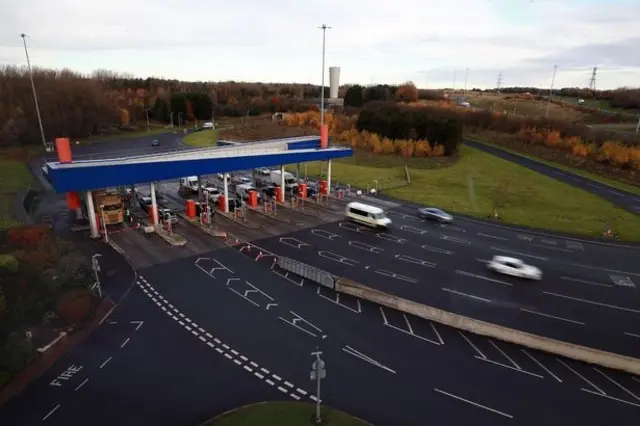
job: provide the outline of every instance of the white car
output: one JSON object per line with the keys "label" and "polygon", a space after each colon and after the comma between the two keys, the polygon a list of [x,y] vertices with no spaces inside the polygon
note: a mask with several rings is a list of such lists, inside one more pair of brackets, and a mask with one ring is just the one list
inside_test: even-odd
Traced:
{"label": "white car", "polygon": [[489,270],[494,272],[521,278],[529,279],[538,281],[542,279],[542,273],[540,269],[532,265],[528,265],[519,259],[502,256],[494,256],[492,260],[488,262],[487,267]]}
{"label": "white car", "polygon": [[217,188],[211,187],[206,187],[202,189],[206,192],[208,196],[210,201],[216,203],[222,194]]}

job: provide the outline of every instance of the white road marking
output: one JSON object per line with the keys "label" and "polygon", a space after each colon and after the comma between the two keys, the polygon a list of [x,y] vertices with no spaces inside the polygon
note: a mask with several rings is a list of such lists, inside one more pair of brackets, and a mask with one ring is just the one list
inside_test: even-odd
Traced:
{"label": "white road marking", "polygon": [[481,358],[486,359],[488,358],[479,350],[475,344],[471,342],[471,340],[464,335],[461,331],[458,331],[458,332],[469,345],[478,353]]}
{"label": "white road marking", "polygon": [[215,345],[214,344],[210,342],[206,342],[207,345],[212,348],[215,348]]}
{"label": "white road marking", "polygon": [[42,419],[42,421],[44,421],[48,419],[52,414],[60,408],[60,404],[57,404],[54,408],[49,411]]}
{"label": "white road marking", "polygon": [[586,284],[598,286],[607,287],[612,287],[612,285],[595,282],[581,279],[568,277],[562,276],[561,279],[568,281]]}
{"label": "white road marking", "polygon": [[551,375],[554,379],[561,383],[563,383],[563,381],[556,375],[539,361],[525,350],[526,349],[521,349],[522,352],[526,355],[533,361],[541,368]]}
{"label": "white road marking", "polygon": [[637,310],[629,308],[621,307],[613,305],[582,299],[551,292],[543,291],[543,293],[554,296],[568,299],[585,303],[614,309],[633,313],[640,314],[640,310]]}
{"label": "white road marking", "polygon": [[592,390],[582,388],[581,390],[588,393],[598,396],[613,400],[619,402],[637,407],[640,407],[640,404],[636,404],[631,402],[620,399],[606,395],[607,394],[601,394],[596,392],[590,391]]}
{"label": "white road marking", "polygon": [[100,366],[99,368],[101,369],[105,367],[108,362],[112,359],[112,357],[108,357]]}
{"label": "white road marking", "polygon": [[261,374],[257,372],[254,372],[254,375],[259,378],[262,379],[264,379],[264,375]]}
{"label": "white road marking", "polygon": [[74,391],[78,391],[81,388],[88,382],[89,378],[88,377],[84,379],[74,390]]}
{"label": "white road marking", "polygon": [[597,267],[586,265],[575,263],[573,263],[570,265],[589,269],[599,270],[609,272],[620,273],[618,274],[629,275],[640,276],[640,273],[628,272],[612,269]]}
{"label": "white road marking", "polygon": [[611,378],[599,369],[597,367],[593,367],[593,369],[604,377],[619,388],[637,400],[640,401],[640,397],[639,397],[633,393],[613,379]]}
{"label": "white road marking", "polygon": [[392,373],[396,375],[396,372],[388,367],[356,350],[349,346],[345,345],[342,349],[344,352],[371,364],[379,368],[383,369]]}
{"label": "white road marking", "polygon": [[451,255],[455,254],[455,252],[437,247],[435,247],[427,245],[422,245],[421,248],[425,250],[433,252],[447,255]]}
{"label": "white road marking", "polygon": [[572,250],[558,247],[554,247],[542,245],[537,245],[536,243],[535,247],[543,248],[543,249],[559,251],[567,253],[573,253],[574,251]]}
{"label": "white road marking", "polygon": [[287,381],[284,381],[284,384],[289,387],[292,388],[295,386],[291,383]]}
{"label": "white road marking", "polygon": [[[426,341],[438,345],[444,344],[443,343],[439,343],[421,336],[414,334],[411,326],[408,319],[404,313],[403,315],[408,326],[410,331],[401,328],[388,323],[386,316],[382,307],[379,307],[381,313],[383,318],[384,325],[401,332],[424,341]],[[434,329],[440,341],[442,342],[442,340],[437,332],[434,327]]]}
{"label": "white road marking", "polygon": [[556,319],[563,321],[580,325],[585,325],[585,323],[565,318],[555,316],[535,311],[523,308],[520,308],[521,311],[541,316]]}
{"label": "white road marking", "polygon": [[548,261],[549,259],[545,257],[538,256],[520,252],[513,251],[492,246],[490,249],[493,250],[505,253],[526,257],[537,259],[543,261]]}
{"label": "white road marking", "polygon": [[248,367],[250,366],[244,365],[243,368],[247,371],[251,372],[253,371],[252,368]]}
{"label": "white road marking", "polygon": [[418,283],[418,280],[414,278],[406,276],[390,271],[379,269],[375,269],[374,273],[391,278],[392,278],[412,283]]}
{"label": "white road marking", "polygon": [[628,332],[624,332],[625,335],[633,337],[640,338],[640,334],[632,333]]}
{"label": "white road marking", "polygon": [[511,358],[500,348],[498,347],[496,343],[490,340],[489,339],[489,343],[497,350],[516,368],[520,370],[521,370],[521,367]]}
{"label": "white road marking", "polygon": [[248,360],[248,358],[243,355],[241,355],[239,356],[242,361],[247,362]]}
{"label": "white road marking", "polygon": [[126,338],[121,345],[120,348],[124,348],[124,347],[130,340],[130,338]]}
{"label": "white road marking", "polygon": [[280,381],[283,379],[279,376],[275,374],[272,374],[272,377],[277,380]]}
{"label": "white road marking", "polygon": [[462,296],[471,298],[477,300],[486,302],[490,303],[492,301],[491,300],[477,296],[464,293],[453,290],[446,288],[442,288],[442,290],[451,293]]}
{"label": "white road marking", "polygon": [[503,285],[512,286],[514,285],[512,284],[507,282],[492,278],[460,270],[456,270],[455,273],[483,280],[498,283]]}
{"label": "white road marking", "polygon": [[274,382],[268,379],[266,379],[265,382],[272,386],[276,385],[275,384]]}
{"label": "white road marking", "polygon": [[289,391],[281,386],[278,386],[278,390],[283,393],[289,393]]}
{"label": "white road marking", "polygon": [[295,390],[302,395],[305,396],[303,395],[307,395],[307,392],[305,390],[298,388]]}
{"label": "white road marking", "polygon": [[455,242],[456,243],[469,245],[471,244],[469,241],[454,237],[449,236],[442,234],[441,233],[440,239],[447,241]]}
{"label": "white road marking", "polygon": [[506,238],[495,236],[487,234],[481,233],[479,233],[476,235],[488,238],[500,240],[507,241],[509,240]]}
{"label": "white road marking", "polygon": [[258,364],[252,361],[250,361],[250,365],[254,367],[254,368],[258,368],[259,367]]}
{"label": "white road marking", "polygon": [[478,356],[474,356],[474,358],[505,368],[532,376],[542,379],[544,378],[543,376],[520,369],[504,364],[494,361],[490,359],[486,359]]}
{"label": "white road marking", "polygon": [[460,397],[436,388],[434,388],[434,391],[458,400],[469,404],[486,410],[502,416],[513,419],[513,416],[511,415],[497,410],[483,405]]}
{"label": "white road marking", "polygon": [[198,336],[198,337],[202,342],[206,342],[206,338],[202,336]]}
{"label": "white road marking", "polygon": [[340,302],[340,293],[336,293],[336,298],[335,300],[321,293],[321,288],[319,285],[317,288],[317,295],[343,308],[351,311],[355,313],[361,313],[361,308],[360,299],[356,299],[357,308],[359,308],[356,310],[354,309],[341,303]]}
{"label": "white road marking", "polygon": [[606,395],[606,393],[599,388],[594,384],[567,364],[565,362],[558,358],[556,358],[556,360],[579,377],[584,381],[595,389],[602,395]]}
{"label": "white road marking", "polygon": [[301,397],[293,393],[292,393],[288,396],[290,396],[295,399],[298,400],[302,399],[301,398]]}

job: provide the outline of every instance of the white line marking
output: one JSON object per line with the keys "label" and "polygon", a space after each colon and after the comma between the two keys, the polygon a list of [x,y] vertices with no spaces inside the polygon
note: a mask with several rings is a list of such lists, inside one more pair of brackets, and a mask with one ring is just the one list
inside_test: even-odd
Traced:
{"label": "white line marking", "polygon": [[562,248],[556,247],[547,246],[543,245],[537,245],[536,243],[535,247],[537,247],[549,250],[554,250],[563,252],[568,253],[574,253],[574,251],[569,249]]}
{"label": "white line marking", "polygon": [[382,307],[379,307],[381,313],[383,318],[384,325],[389,327],[393,329],[409,335],[415,338],[417,338],[424,341],[438,345],[442,344],[426,338],[422,336],[418,335],[396,326],[388,323],[386,316]]}
{"label": "white line marking", "polygon": [[185,326],[184,322],[183,322],[179,320],[178,323],[179,321],[179,325],[184,326]]}
{"label": "white line marking", "polygon": [[599,283],[591,281],[576,278],[566,277],[564,276],[560,278],[567,281],[568,281],[581,283],[598,286],[607,287],[612,287],[612,285]]}
{"label": "white line marking", "polygon": [[276,388],[281,391],[281,392],[286,394],[287,392],[288,394],[288,390],[286,388],[279,386]]}
{"label": "white line marking", "polygon": [[295,394],[291,393],[290,396],[295,399],[298,400],[302,399],[301,398],[301,397]]}
{"label": "white line marking", "polygon": [[492,246],[490,249],[493,250],[520,256],[532,258],[537,259],[543,261],[548,261],[549,259],[545,257],[542,257],[525,253],[513,251]]}
{"label": "white line marking", "polygon": [[637,334],[628,332],[624,332],[624,334],[632,337],[640,338],[640,334]]}
{"label": "white line marking", "polygon": [[336,293],[336,300],[333,299],[321,293],[321,288],[323,287],[318,286],[317,289],[317,295],[343,308],[359,314],[361,311],[360,299],[356,299],[356,301],[358,309],[356,310],[339,302],[340,293]]}
{"label": "white line marking", "polygon": [[606,393],[599,388],[594,384],[583,376],[568,365],[565,362],[558,358],[555,359],[579,377],[588,384],[598,391],[602,395],[606,395]]}
{"label": "white line marking", "polygon": [[555,316],[523,308],[520,308],[521,311],[550,318],[557,319],[563,321],[580,325],[585,325],[585,323],[565,318]]}
{"label": "white line marking", "polygon": [[264,375],[261,374],[257,372],[254,372],[254,375],[259,378],[262,379],[264,379]]}
{"label": "white line marking", "polygon": [[185,326],[184,328],[189,331],[192,331],[192,328],[186,325]]}
{"label": "white line marking", "polygon": [[513,286],[513,284],[503,281],[497,279],[491,278],[461,270],[456,270],[455,273],[462,275],[471,277],[484,280],[501,284],[509,286]]}
{"label": "white line marking", "polygon": [[122,348],[129,342],[130,338],[126,338],[122,344],[121,344],[120,348]]}
{"label": "white line marking", "polygon": [[244,365],[243,368],[248,371],[251,372],[253,371],[253,369],[246,365]]}
{"label": "white line marking", "polygon": [[206,342],[207,345],[212,348],[215,348],[215,345],[214,344],[210,342]]}
{"label": "white line marking", "polygon": [[238,365],[242,365],[242,362],[236,359],[232,359],[234,360],[232,361]]}
{"label": "white line marking", "polygon": [[248,358],[242,355],[240,355],[240,359],[245,362],[249,361],[248,360]]}
{"label": "white line marking", "polygon": [[619,388],[631,396],[635,399],[640,401],[640,397],[639,397],[632,392],[627,389],[620,384],[618,382],[611,378],[599,369],[597,367],[593,367],[593,369],[604,377]]}
{"label": "white line marking", "polygon": [[233,349],[230,350],[230,351],[232,354],[237,356],[238,354],[239,356],[239,352]]}
{"label": "white line marking", "polygon": [[232,288],[229,288],[229,291],[230,290],[238,295],[249,302],[258,307],[260,307],[260,305],[247,297],[239,292]]}
{"label": "white line marking", "polygon": [[509,240],[506,238],[495,236],[487,234],[481,233],[479,233],[476,235],[488,238],[500,240],[507,241]]}
{"label": "white line marking", "polygon": [[444,342],[436,328],[434,324],[432,323],[430,323],[431,327],[439,341],[441,345],[444,345]]}
{"label": "white line marking", "polygon": [[202,333],[205,333],[205,330],[203,328],[199,327],[198,326],[198,330]]}
{"label": "white line marking", "polygon": [[101,369],[105,367],[108,362],[112,359],[112,357],[108,357],[100,366],[99,368]]}
{"label": "white line marking", "polygon": [[[192,320],[190,318],[186,317],[185,316],[185,321],[189,323],[192,323]],[[192,324],[195,326],[196,326],[196,324]]]}
{"label": "white line marking", "polygon": [[500,348],[498,347],[496,343],[490,340],[489,339],[489,343],[497,350],[516,368],[520,370],[521,370],[521,367],[511,358]]}
{"label": "white line marking", "polygon": [[478,296],[471,295],[453,290],[446,288],[442,288],[442,290],[451,293],[458,295],[467,297],[486,302],[490,303],[492,301]]}
{"label": "white line marking", "polygon": [[556,375],[534,357],[525,350],[521,349],[522,352],[526,355],[540,367],[548,373],[555,379],[559,382],[562,383],[564,382]]}
{"label": "white line marking", "polygon": [[582,388],[581,390],[588,393],[599,396],[603,397],[619,402],[638,407],[640,407],[640,404],[636,404],[631,402],[620,399],[606,395],[600,394],[596,392],[590,391],[592,390]]}
{"label": "white line marking", "polygon": [[482,358],[478,356],[473,356],[477,359],[483,361],[515,371],[530,375],[538,378],[543,379],[544,377],[540,375],[533,373],[504,364],[488,359]]}
{"label": "white line marking", "polygon": [[218,353],[223,354],[224,352],[221,348],[217,347],[215,349]]}
{"label": "white line marking", "polygon": [[206,338],[202,336],[198,336],[198,337],[202,342],[206,342]]}
{"label": "white line marking", "polygon": [[298,388],[295,390],[299,393],[304,396],[305,395],[307,395],[307,392],[304,390],[300,388]]}
{"label": "white line marking", "polygon": [[640,310],[638,310],[607,304],[602,303],[573,297],[551,292],[543,291],[543,293],[554,296],[582,302],[599,306],[606,307],[614,309],[633,313],[640,314]]}
{"label": "white line marking", "polygon": [[226,358],[231,360],[232,359],[234,358],[229,354],[228,353],[224,353],[224,355]]}
{"label": "white line marking", "polygon": [[272,374],[271,377],[273,377],[275,379],[279,381],[282,380],[282,377],[281,377],[276,374]]}
{"label": "white line marking", "polygon": [[458,332],[469,345],[479,354],[481,358],[486,359],[488,358],[479,350],[475,344],[471,342],[471,340],[464,335],[461,331],[458,331]]}
{"label": "white line marking", "polygon": [[295,386],[291,383],[287,381],[284,381],[284,384],[289,387],[292,388]]}
{"label": "white line marking", "polygon": [[167,312],[167,308],[163,307],[165,306],[160,306],[160,310],[161,309],[166,312]]}
{"label": "white line marking", "polygon": [[265,374],[270,374],[270,371],[268,369],[264,368],[260,368],[261,371]]}
{"label": "white line marking", "polygon": [[191,331],[191,332],[194,336],[199,337],[200,337],[198,332],[194,330]]}
{"label": "white line marking", "polygon": [[434,391],[458,400],[486,410],[505,417],[513,419],[513,416],[511,415],[494,409],[480,404],[472,401],[470,401],[460,397],[441,390],[434,387]]}
{"label": "white line marking", "polygon": [[265,382],[272,386],[276,385],[275,384],[274,382],[268,379],[266,379]]}
{"label": "white line marking", "polygon": [[351,355],[371,364],[375,366],[390,372],[396,375],[396,372],[377,361],[352,348],[346,345],[341,349],[345,352]]}
{"label": "white line marking", "polygon": [[222,342],[217,338],[215,338],[213,339],[215,343],[220,344],[222,344]]}
{"label": "white line marking", "polygon": [[57,404],[54,408],[47,413],[42,419],[44,421],[48,418],[56,411],[60,408],[60,404]]}
{"label": "white line marking", "polygon": [[88,382],[89,378],[88,377],[84,379],[74,390],[74,391],[78,391],[81,388]]}
{"label": "white line marking", "polygon": [[448,250],[440,248],[427,245],[422,245],[421,248],[425,250],[433,252],[448,255],[456,254],[454,253],[456,252]]}
{"label": "white line marking", "polygon": [[318,398],[314,395],[310,395],[309,398],[315,402],[319,401],[318,400]]}
{"label": "white line marking", "polygon": [[211,333],[206,332],[205,335],[210,339],[214,337],[210,334]]}
{"label": "white line marking", "polygon": [[413,334],[414,334],[413,330],[409,321],[406,315],[407,314],[403,314],[403,316],[404,318],[410,333]]}
{"label": "white line marking", "polygon": [[253,366],[254,368],[258,368],[258,364],[252,361],[251,360],[250,365]]}
{"label": "white line marking", "polygon": [[617,273],[624,275],[629,275],[640,276],[640,273],[628,272],[613,269],[603,268],[586,265],[574,263],[570,265],[585,268],[598,270]]}

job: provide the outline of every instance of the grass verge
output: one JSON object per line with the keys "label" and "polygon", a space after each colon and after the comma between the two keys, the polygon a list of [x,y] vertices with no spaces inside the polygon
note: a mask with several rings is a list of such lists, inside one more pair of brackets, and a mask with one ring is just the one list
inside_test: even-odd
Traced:
{"label": "grass verge", "polygon": [[[80,143],[94,143],[105,142],[122,139],[128,138],[132,138],[156,135],[160,134],[169,133],[179,130],[177,127],[173,129],[162,126],[163,127],[151,127],[149,132],[146,128],[136,131],[121,131],[117,133],[105,135],[97,135],[92,137],[80,139],[79,140]],[[75,143],[75,140],[72,140],[72,143]]]}
{"label": "grass verge", "polygon": [[31,184],[35,184],[35,179],[28,167],[26,158],[19,158],[23,155],[28,157],[28,153],[25,154],[19,150],[12,150],[9,149],[0,151],[0,229],[6,229],[21,224],[13,218],[12,209],[15,197],[19,190]]}
{"label": "grass verge", "polygon": [[216,130],[202,130],[204,131],[194,132],[189,134],[183,138],[183,142],[187,145],[197,147],[209,147],[217,145],[218,131]]}
{"label": "grass verge", "polygon": [[[307,403],[291,402],[265,402],[244,407],[215,418],[203,424],[202,426],[302,426],[315,424],[315,405]],[[345,413],[340,411],[322,407],[322,415],[326,420],[322,425],[329,426],[367,426],[368,424]]]}
{"label": "grass verge", "polygon": [[488,145],[492,147],[500,149],[510,153],[534,160],[560,170],[575,174],[612,187],[617,189],[635,194],[640,195],[640,187],[615,180],[578,168],[568,166],[551,161],[543,159],[539,157],[520,152],[501,145],[492,143],[484,140],[473,137],[466,137],[475,142],[476,142]]}
{"label": "grass verge", "polygon": [[[412,159],[409,165],[412,185],[385,191],[391,196],[425,205],[431,205],[456,212],[486,219],[496,207],[503,222],[561,232],[594,237],[599,237],[608,224],[620,234],[621,239],[629,241],[640,241],[640,217],[627,212],[592,194],[507,161],[467,146],[460,146],[460,159],[452,167],[428,168],[413,167],[420,159]],[[403,180],[403,160],[397,157],[357,155],[347,159],[334,160],[332,170],[333,182],[349,183],[362,189],[372,185],[373,180]],[[319,175],[321,164],[311,162],[308,167],[308,175]]]}

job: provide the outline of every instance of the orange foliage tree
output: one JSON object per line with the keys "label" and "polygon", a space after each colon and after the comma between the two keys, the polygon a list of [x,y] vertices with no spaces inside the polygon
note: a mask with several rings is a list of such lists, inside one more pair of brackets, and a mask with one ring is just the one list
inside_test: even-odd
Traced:
{"label": "orange foliage tree", "polygon": [[403,102],[416,102],[418,99],[418,91],[414,83],[409,81],[397,87],[396,94],[396,99]]}

